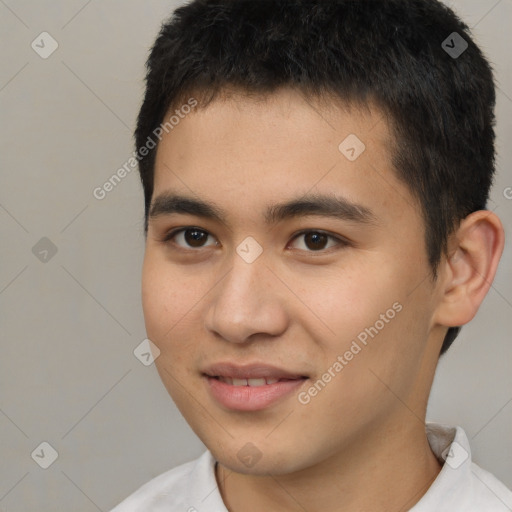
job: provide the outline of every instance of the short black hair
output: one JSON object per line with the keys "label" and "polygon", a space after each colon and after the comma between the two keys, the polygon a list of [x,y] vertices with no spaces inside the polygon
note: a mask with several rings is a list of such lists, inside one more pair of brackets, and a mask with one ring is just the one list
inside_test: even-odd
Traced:
{"label": "short black hair", "polygon": [[[462,219],[474,211],[485,209],[495,169],[494,128],[495,90],[492,67],[472,39],[468,26],[448,7],[436,0],[195,0],[178,8],[163,25],[147,60],[146,91],[135,129],[136,149],[147,147],[170,109],[186,103],[192,92],[200,108],[206,106],[220,94],[231,88],[253,95],[270,94],[283,87],[295,88],[309,98],[335,98],[346,104],[376,105],[386,116],[394,137],[391,153],[397,177],[405,183],[419,202],[425,223],[425,242],[433,280],[442,255],[447,253],[447,241]],[[147,233],[149,209],[153,192],[156,144],[138,162],[145,196],[145,229]],[[447,350],[459,332],[460,327],[449,327],[440,354]]]}

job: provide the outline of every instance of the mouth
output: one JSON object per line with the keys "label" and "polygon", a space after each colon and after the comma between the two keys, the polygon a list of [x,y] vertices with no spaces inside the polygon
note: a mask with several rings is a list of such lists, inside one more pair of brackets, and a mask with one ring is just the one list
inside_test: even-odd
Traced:
{"label": "mouth", "polygon": [[240,386],[259,387],[267,385],[271,385],[279,382],[292,381],[301,379],[305,379],[307,377],[299,377],[291,379],[283,378],[271,378],[267,377],[255,378],[239,378],[220,376],[213,376],[212,378],[216,379],[229,385],[236,386]]}
{"label": "mouth", "polygon": [[[265,379],[268,384],[283,380],[294,380],[308,377],[300,372],[296,372],[263,363],[255,363],[242,365],[238,365],[230,362],[219,362],[208,367],[203,370],[203,374],[210,377],[231,380],[230,384],[236,385],[264,385],[260,380]],[[248,381],[254,381],[252,384]]]}
{"label": "mouth", "polygon": [[209,394],[217,404],[225,409],[243,411],[255,411],[263,409],[282,401],[289,397],[307,381],[308,377],[298,372],[291,371],[265,364],[237,365],[230,363],[221,363],[211,366],[201,373],[206,383]]}

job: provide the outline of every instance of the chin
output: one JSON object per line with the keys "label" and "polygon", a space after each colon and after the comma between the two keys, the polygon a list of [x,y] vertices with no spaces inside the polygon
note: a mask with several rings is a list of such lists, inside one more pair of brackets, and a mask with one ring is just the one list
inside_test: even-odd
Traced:
{"label": "chin", "polygon": [[276,440],[276,444],[280,444],[279,448],[268,440],[264,440],[264,434],[260,443],[258,440],[240,443],[231,438],[227,445],[222,445],[218,443],[214,443],[209,446],[205,443],[212,453],[215,459],[226,468],[237,473],[251,475],[265,476],[272,475],[285,475],[302,469],[308,465],[305,459],[305,454],[301,453],[300,446],[283,449],[282,443]]}

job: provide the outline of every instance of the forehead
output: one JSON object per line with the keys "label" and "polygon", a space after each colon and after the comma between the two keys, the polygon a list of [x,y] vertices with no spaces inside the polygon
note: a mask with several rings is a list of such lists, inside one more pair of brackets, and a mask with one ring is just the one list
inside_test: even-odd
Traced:
{"label": "forehead", "polygon": [[376,107],[363,108],[334,101],[315,101],[291,89],[284,89],[266,96],[251,97],[241,94],[217,98],[205,108],[199,108],[182,117],[172,130],[165,132],[157,150],[153,199],[165,192],[193,195],[217,203],[223,202],[224,210],[236,212],[238,219],[253,222],[260,211],[262,221],[267,205],[310,193],[321,194],[338,194],[358,204],[367,205],[379,215],[402,216],[406,207],[415,215],[418,206],[407,187],[397,179],[392,164],[392,151],[393,141],[389,125],[383,113]]}

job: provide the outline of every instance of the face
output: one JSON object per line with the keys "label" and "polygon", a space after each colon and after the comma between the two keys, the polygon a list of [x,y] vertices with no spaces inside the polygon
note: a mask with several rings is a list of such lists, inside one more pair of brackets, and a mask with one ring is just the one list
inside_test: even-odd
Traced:
{"label": "face", "polygon": [[142,278],[143,307],[148,337],[161,351],[155,363],[166,388],[190,426],[221,463],[239,473],[290,473],[316,465],[337,453],[348,452],[360,441],[375,439],[375,433],[396,422],[421,423],[440,344],[432,320],[437,298],[426,256],[423,222],[417,201],[395,175],[391,164],[389,127],[378,109],[363,111],[317,104],[288,89],[259,100],[238,96],[218,100],[185,116],[160,142],[156,158],[154,186]]}

